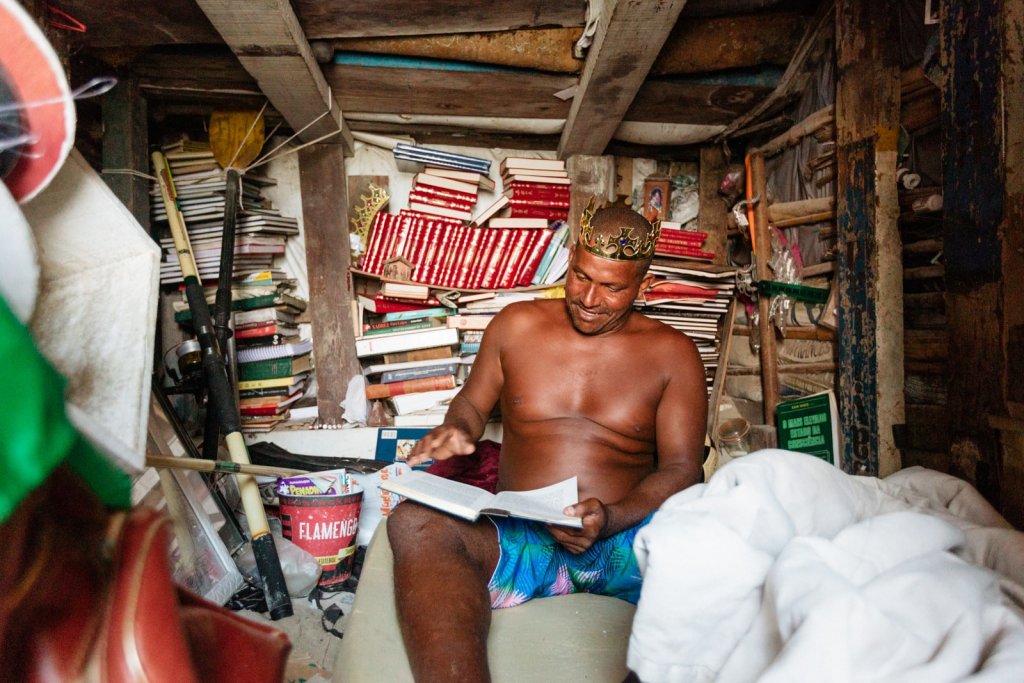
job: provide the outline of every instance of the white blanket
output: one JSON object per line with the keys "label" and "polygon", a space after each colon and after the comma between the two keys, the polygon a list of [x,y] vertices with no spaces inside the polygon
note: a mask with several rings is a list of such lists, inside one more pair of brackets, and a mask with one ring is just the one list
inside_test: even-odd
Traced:
{"label": "white blanket", "polygon": [[1024,593],[1024,534],[1013,530],[973,489],[955,478],[915,467],[883,480],[848,475],[812,456],[767,449],[733,461],[704,483],[672,496],[638,535],[634,546],[645,578],[629,644],[628,665],[644,682],[663,681],[888,681],[1024,681],[1024,618],[1020,601]]}

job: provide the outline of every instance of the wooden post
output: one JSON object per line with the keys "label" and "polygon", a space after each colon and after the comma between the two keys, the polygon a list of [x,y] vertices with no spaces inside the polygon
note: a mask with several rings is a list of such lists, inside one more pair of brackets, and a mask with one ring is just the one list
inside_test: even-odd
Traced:
{"label": "wooden post", "polygon": [[836,165],[838,186],[836,204],[838,245],[837,271],[839,300],[838,328],[839,410],[843,427],[843,468],[850,473],[885,476],[900,467],[892,426],[904,423],[902,260],[897,220],[899,212],[895,179],[900,103],[899,37],[893,17],[899,12],[895,0],[875,3],[841,0],[836,3],[837,77],[836,119],[837,133]]}
{"label": "wooden post", "polygon": [[580,215],[591,199],[595,200],[595,206],[601,206],[614,200],[616,196],[616,168],[614,156],[571,155],[566,161],[567,172],[571,181],[569,220],[573,244],[578,234]]}
{"label": "wooden post", "polygon": [[[120,81],[102,100],[103,137],[102,142],[102,161],[104,169],[128,169],[149,174],[147,105],[135,78],[128,78]],[[143,228],[149,231],[150,221],[149,180],[132,174],[103,174],[104,180],[117,197],[121,200]]]}
{"label": "wooden post", "polygon": [[728,209],[718,190],[727,170],[725,158],[721,147],[714,145],[701,146],[698,172],[699,176],[698,186],[700,209],[698,220],[698,229],[708,234],[704,249],[715,254],[714,264],[727,265],[727,231]]}
{"label": "wooden post", "polygon": [[[758,315],[763,413],[765,425],[773,426],[775,422],[775,409],[779,399],[778,363],[774,328],[769,318],[770,297],[762,295],[758,297]],[[754,225],[750,227],[754,233],[755,251],[756,281],[771,280],[768,264],[771,254],[771,245],[768,224],[767,187],[764,157],[755,153],[751,158],[751,181],[754,197],[761,197],[754,209]]]}
{"label": "wooden post", "polygon": [[302,189],[303,220],[310,299],[308,309],[311,318],[317,381],[319,418],[323,424],[341,424],[343,411],[340,404],[345,397],[349,381],[361,371],[355,353],[351,302],[353,295],[349,273],[350,257],[347,189],[342,147],[336,144],[315,144],[299,151],[300,184]]}
{"label": "wooden post", "polygon": [[[1011,127],[1022,123],[1019,95],[1021,66],[1012,62],[1020,57],[1021,12],[1019,3],[982,0],[972,3],[948,3],[941,6],[940,37],[945,82],[942,91],[941,121],[943,157],[943,217],[950,371],[946,414],[951,436],[951,473],[972,482],[987,499],[1001,507],[1000,491],[1005,489],[998,437],[987,421],[988,415],[1006,415],[1005,390],[1012,386],[1020,396],[1021,377],[1009,373],[1008,362],[1021,368],[1010,339],[1013,328],[1017,330],[1016,354],[1022,353],[1021,255],[1007,248],[1021,245],[1020,230],[1022,184],[1020,167],[1022,156],[1021,132]],[[1015,460],[1019,484],[1021,454],[1018,443]],[[1001,11],[1010,23],[1003,29]],[[1005,193],[1000,191],[1005,168]]]}

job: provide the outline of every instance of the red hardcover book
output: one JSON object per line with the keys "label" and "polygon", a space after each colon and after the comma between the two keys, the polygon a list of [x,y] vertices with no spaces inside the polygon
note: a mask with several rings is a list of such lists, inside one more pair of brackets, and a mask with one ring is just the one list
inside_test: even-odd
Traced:
{"label": "red hardcover book", "polygon": [[456,209],[418,202],[410,201],[408,210],[430,215],[431,217],[436,216],[462,220],[469,220],[472,216],[472,212],[466,208],[466,210]]}
{"label": "red hardcover book", "polygon": [[416,192],[410,192],[408,199],[409,204],[416,203],[427,204],[440,207],[453,209],[461,211],[470,211],[475,204],[467,201],[459,201],[436,197],[427,194],[423,194]]}
{"label": "red hardcover book", "polygon": [[368,384],[365,389],[367,399],[372,400],[385,398],[398,395],[455,388],[455,375],[443,375],[433,377],[419,378],[383,384]]}
{"label": "red hardcover book", "polygon": [[668,234],[663,230],[659,236],[658,243],[688,245],[695,245],[699,247],[706,241],[707,237],[706,233],[700,232],[684,232],[680,231],[675,234]]}
{"label": "red hardcover book", "polygon": [[513,173],[502,175],[503,182],[506,187],[518,183],[549,186],[556,187],[567,187],[572,183],[568,177],[546,176],[540,176],[527,174]]}
{"label": "red hardcover book", "polygon": [[687,230],[672,228],[667,228],[663,225],[660,233],[660,237],[669,239],[676,238],[687,240],[694,240],[703,241],[707,239],[708,233],[704,231],[692,230]]}
{"label": "red hardcover book", "polygon": [[507,273],[506,269],[510,267],[512,260],[516,258],[521,251],[521,244],[517,252],[517,242],[521,239],[526,239],[525,230],[519,229],[511,229],[509,232],[509,237],[495,265],[495,278],[491,288],[500,289],[508,288],[502,283],[505,281]]}
{"label": "red hardcover book", "polygon": [[497,266],[508,247],[508,244],[513,232],[511,229],[503,229],[498,231],[491,230],[497,233],[497,238],[493,240],[488,250],[487,258],[481,262],[481,275],[475,288],[482,289],[494,289],[498,276]]}
{"label": "red hardcover book", "polygon": [[394,312],[403,312],[423,310],[429,308],[436,307],[436,303],[431,304],[427,301],[403,301],[377,294],[376,296],[370,297],[363,295],[358,295],[359,303],[367,310],[380,314]]}
{"label": "red hardcover book", "polygon": [[455,229],[452,225],[446,224],[443,220],[434,221],[433,228],[428,235],[423,256],[423,265],[422,282],[433,285],[437,285],[437,278],[441,256],[441,245],[444,241],[448,233]]}
{"label": "red hardcover book", "polygon": [[506,263],[500,266],[500,273],[498,287],[504,289],[515,287],[522,263],[530,248],[539,238],[541,230],[518,230],[516,237],[512,243],[511,253]]}
{"label": "red hardcover book", "polygon": [[235,330],[233,335],[236,340],[243,339],[248,339],[276,335],[282,335],[297,334],[295,326],[289,326],[278,323],[271,323],[269,324],[245,328]]}
{"label": "red hardcover book", "polygon": [[386,216],[391,215],[379,210],[373,220],[371,227],[366,249],[360,261],[361,269],[367,272],[371,272],[370,267],[380,247],[382,239],[383,227],[386,221]]}
{"label": "red hardcover book", "polygon": [[413,265],[413,279],[418,282],[421,266],[420,256],[423,252],[423,242],[431,221],[425,220],[418,220],[413,225],[412,231],[409,234],[409,243],[405,251],[402,255]]}
{"label": "red hardcover book", "polygon": [[491,230],[484,228],[474,227],[469,229],[469,233],[466,244],[458,264],[458,268],[451,286],[458,288],[468,288],[469,284],[473,278],[474,268],[482,250],[482,244]]}
{"label": "red hardcover book", "polygon": [[442,221],[432,221],[427,222],[427,229],[424,234],[420,251],[417,257],[417,264],[414,273],[414,279],[419,282],[426,283],[431,283],[434,256],[437,248],[437,241],[442,230],[446,227]]}
{"label": "red hardcover book", "polygon": [[411,188],[411,193],[423,196],[428,196],[443,200],[466,204],[475,204],[478,197],[476,193],[468,193],[449,190],[429,185],[416,184]]}
{"label": "red hardcover book", "polygon": [[530,250],[517,277],[516,286],[526,286],[531,284],[534,275],[554,235],[554,230],[549,230],[536,231],[539,237]]}
{"label": "red hardcover book", "polygon": [[[505,184],[505,191],[511,191],[512,195],[517,195],[521,193],[525,195],[551,195],[557,197],[565,196],[569,194],[569,189],[568,178],[564,178],[564,182],[545,182],[538,180],[523,180],[520,178],[511,178]],[[549,178],[549,180],[561,180],[562,178]]]}
{"label": "red hardcover book", "polygon": [[289,410],[288,406],[281,407],[276,404],[264,406],[243,406],[238,409],[241,416],[248,416],[252,417],[259,416],[273,416],[285,413]]}
{"label": "red hardcover book", "polygon": [[570,203],[568,198],[564,199],[526,196],[526,197],[514,196],[510,198],[509,206],[513,208],[520,207],[533,207],[551,209],[560,209],[564,211],[568,210]]}
{"label": "red hardcover book", "polygon": [[431,250],[428,256],[429,260],[429,283],[434,284],[439,284],[449,247],[461,226],[452,226],[440,221],[437,224],[437,230],[433,242],[430,246]]}
{"label": "red hardcover book", "polygon": [[403,217],[408,217],[414,220],[422,221],[427,220],[443,220],[452,225],[463,225],[463,220],[414,210],[408,209],[401,209],[399,215]]}
{"label": "red hardcover book", "polygon": [[568,209],[513,205],[510,212],[510,217],[525,218],[542,218],[550,222],[568,220]]}
{"label": "red hardcover book", "polygon": [[442,286],[453,287],[455,284],[470,236],[477,229],[467,226],[459,226],[451,237],[450,241],[445,246],[444,265],[441,280]]}
{"label": "red hardcover book", "polygon": [[476,196],[478,190],[477,186],[472,184],[420,172],[414,176],[414,185],[426,185],[440,189]]}
{"label": "red hardcover book", "polygon": [[655,254],[662,256],[690,258],[701,260],[712,260],[716,257],[714,252],[708,252],[698,248],[687,247],[678,245],[664,246],[658,245],[655,249]]}
{"label": "red hardcover book", "polygon": [[394,255],[401,242],[403,241],[408,230],[407,220],[401,216],[393,216],[389,222],[390,226],[388,231],[385,236],[386,240],[382,246],[374,272],[376,274],[381,274],[383,270],[383,264]]}

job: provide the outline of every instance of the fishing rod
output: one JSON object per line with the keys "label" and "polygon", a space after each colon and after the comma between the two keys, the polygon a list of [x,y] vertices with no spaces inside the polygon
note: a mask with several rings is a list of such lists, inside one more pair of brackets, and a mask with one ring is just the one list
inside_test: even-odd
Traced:
{"label": "fishing rod", "polygon": [[[184,281],[187,301],[194,329],[201,347],[203,373],[207,383],[210,405],[208,410],[215,410],[232,461],[240,465],[252,465],[242,434],[237,404],[216,337],[209,309],[197,269],[167,160],[162,152],[156,151],[151,156],[165,206],[173,239]],[[237,479],[244,511],[247,517],[251,534],[251,542],[271,620],[275,620],[293,615],[293,611],[277,552],[256,482],[252,475],[238,474]],[[207,434],[206,438],[217,437]]]}

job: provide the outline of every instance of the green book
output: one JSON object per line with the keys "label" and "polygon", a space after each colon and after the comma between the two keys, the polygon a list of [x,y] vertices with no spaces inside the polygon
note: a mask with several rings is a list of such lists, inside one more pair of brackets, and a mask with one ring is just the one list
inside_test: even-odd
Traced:
{"label": "green book", "polygon": [[[299,313],[306,309],[307,303],[303,300],[288,294],[279,293],[232,300],[231,310],[235,311],[274,307],[286,307]],[[175,313],[174,318],[176,322],[187,322],[191,320],[191,312],[189,308]],[[211,317],[214,312],[214,307],[212,303],[209,306]]]}
{"label": "green book", "polygon": [[833,465],[840,466],[838,410],[834,393],[830,390],[799,398],[780,402],[777,406],[776,413],[778,446],[782,449],[806,453],[820,458]]}
{"label": "green book", "polygon": [[311,370],[311,355],[308,353],[297,357],[285,357],[239,364],[238,369],[239,381],[265,380],[291,376]]}

